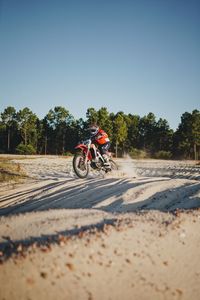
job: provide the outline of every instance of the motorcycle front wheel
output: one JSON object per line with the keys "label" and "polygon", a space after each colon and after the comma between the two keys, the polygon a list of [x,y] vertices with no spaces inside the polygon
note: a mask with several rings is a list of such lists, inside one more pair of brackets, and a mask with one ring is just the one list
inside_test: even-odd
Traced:
{"label": "motorcycle front wheel", "polygon": [[76,175],[80,178],[86,178],[88,176],[89,170],[89,164],[87,163],[85,163],[85,155],[83,153],[79,152],[78,152],[76,153],[75,154],[73,160],[73,168]]}

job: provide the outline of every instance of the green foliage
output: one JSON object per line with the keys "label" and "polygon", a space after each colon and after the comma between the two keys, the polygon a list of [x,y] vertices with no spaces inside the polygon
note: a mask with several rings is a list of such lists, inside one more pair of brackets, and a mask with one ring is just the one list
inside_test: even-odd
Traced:
{"label": "green foliage", "polygon": [[179,157],[180,156],[184,158],[192,158],[196,159],[200,158],[200,112],[194,109],[192,113],[185,112],[181,117],[181,123],[180,123],[177,131],[175,132],[174,137],[174,155],[176,151]]}
{"label": "green foliage", "polygon": [[133,148],[129,151],[129,153],[130,157],[134,159],[141,159],[148,158],[149,156],[149,155],[146,151]]}
{"label": "green foliage", "polygon": [[94,108],[90,107],[92,108],[88,108],[86,114],[87,121],[87,125],[93,124],[97,124],[98,122],[98,114],[97,112]]}
{"label": "green foliage", "polygon": [[98,122],[99,126],[105,130],[111,138],[112,140],[112,133],[113,129],[112,122],[110,118],[110,115],[106,107],[102,107],[97,113],[98,117]]}
{"label": "green foliage", "polygon": [[35,153],[44,154],[68,154],[73,153],[75,145],[80,141],[86,139],[88,136],[87,126],[91,123],[96,123],[107,132],[111,141],[111,151],[118,155],[122,155],[126,152],[135,158],[153,157],[166,159],[173,158],[181,158],[200,159],[200,112],[194,109],[192,113],[186,112],[181,116],[181,121],[175,133],[170,127],[167,120],[160,118],[157,122],[155,114],[150,113],[142,117],[130,113],[126,114],[122,111],[115,113],[109,113],[106,107],[102,107],[98,110],[91,107],[87,109],[86,116],[86,120],[81,119],[75,120],[66,108],[61,106],[57,106],[50,110],[44,118],[40,120],[27,106],[17,112],[14,107],[8,106],[0,115],[0,153],[12,153],[31,154]]}
{"label": "green foliage", "polygon": [[63,154],[63,155],[68,157],[73,156],[73,153],[72,153],[68,151]]}
{"label": "green foliage", "polygon": [[152,152],[153,152],[154,148],[154,144],[156,128],[156,119],[154,114],[153,113],[149,113],[149,114],[140,119],[139,128],[140,140],[139,147],[143,149],[147,149]]}
{"label": "green foliage", "polygon": [[1,113],[2,124],[4,124],[6,126],[11,127],[16,116],[16,111],[14,107],[9,106],[3,111],[5,112]]}
{"label": "green foliage", "polygon": [[45,132],[45,141],[44,139],[45,146],[45,150],[48,146],[48,149],[53,147],[56,154],[63,154],[65,150],[66,146],[68,146],[71,142],[72,137],[71,133],[76,123],[72,115],[65,108],[60,106],[57,106],[53,109],[49,110],[49,111],[44,120]]}
{"label": "green foliage", "polygon": [[106,131],[111,138],[112,140],[112,121],[110,117],[110,115],[106,107],[101,107],[97,112],[94,108],[90,108],[88,109],[86,114],[87,120],[86,122],[87,126],[91,124],[97,124]]}
{"label": "green foliage", "polygon": [[138,146],[139,144],[139,127],[140,117],[138,115],[134,115],[130,114],[126,116],[125,115],[125,120],[127,127],[127,138],[125,142],[125,146],[128,150],[129,149],[133,146]]}
{"label": "green foliage", "polygon": [[114,141],[118,144],[122,143],[126,140],[127,136],[127,126],[124,117],[121,113],[118,113],[115,118],[113,124],[113,137]]}
{"label": "green foliage", "polygon": [[21,143],[16,147],[16,151],[18,154],[25,155],[29,155],[36,154],[36,149],[30,144],[24,145],[26,144]]}
{"label": "green foliage", "polygon": [[166,151],[163,150],[159,151],[154,154],[154,158],[159,159],[171,159],[172,157],[172,153],[170,151]]}
{"label": "green foliage", "polygon": [[9,153],[12,148],[13,144],[12,142],[13,138],[16,128],[16,111],[14,107],[8,106],[1,114],[1,121],[2,119],[0,126],[1,130],[3,130],[6,134],[6,143],[5,141],[6,146],[5,148]]}
{"label": "green foliage", "polygon": [[36,125],[37,117],[29,108],[25,107],[24,109],[20,110],[17,114],[17,123],[23,140],[25,145],[30,144],[36,145],[37,140],[37,136]]}
{"label": "green foliage", "polygon": [[116,158],[118,155],[118,145],[122,147],[122,151],[123,153],[124,143],[127,137],[128,132],[127,129],[126,120],[125,122],[124,114],[121,112],[115,116],[113,123],[113,140],[115,143],[115,152]]}

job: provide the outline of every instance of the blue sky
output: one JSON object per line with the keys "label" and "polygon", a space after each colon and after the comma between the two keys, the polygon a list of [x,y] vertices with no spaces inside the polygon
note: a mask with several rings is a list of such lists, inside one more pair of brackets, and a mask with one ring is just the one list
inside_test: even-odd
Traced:
{"label": "blue sky", "polygon": [[98,109],[103,106],[107,107],[110,112],[122,111],[142,116],[152,111],[158,117],[166,118],[174,129],[178,126],[182,113],[200,108],[200,1],[196,0],[98,0],[48,0],[0,0],[0,111],[4,110],[8,105],[13,106],[18,110],[27,106],[41,118],[53,107],[59,105],[66,107],[75,118],[85,117],[87,108],[92,107]]}

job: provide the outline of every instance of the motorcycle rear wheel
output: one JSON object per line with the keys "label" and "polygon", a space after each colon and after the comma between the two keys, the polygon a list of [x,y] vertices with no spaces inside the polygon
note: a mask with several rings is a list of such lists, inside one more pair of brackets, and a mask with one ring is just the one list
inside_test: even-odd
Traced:
{"label": "motorcycle rear wheel", "polygon": [[88,163],[85,163],[85,155],[83,153],[79,152],[75,153],[73,160],[73,168],[76,175],[80,178],[82,178],[82,179],[87,177],[89,172],[89,167]]}
{"label": "motorcycle rear wheel", "polygon": [[118,167],[116,163],[115,164],[115,160],[114,162],[111,158],[109,161],[111,166],[111,170],[118,170]]}

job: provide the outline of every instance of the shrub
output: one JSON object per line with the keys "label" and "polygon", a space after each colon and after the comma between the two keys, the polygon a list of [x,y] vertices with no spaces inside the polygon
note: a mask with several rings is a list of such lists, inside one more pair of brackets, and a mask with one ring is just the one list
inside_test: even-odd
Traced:
{"label": "shrub", "polygon": [[72,156],[74,155],[70,152],[68,151],[63,154],[65,156]]}
{"label": "shrub", "polygon": [[23,155],[30,154],[28,155],[36,154],[36,150],[31,144],[25,145],[22,143],[20,143],[16,148],[16,152],[19,154]]}
{"label": "shrub", "polygon": [[139,159],[148,158],[149,156],[147,152],[143,150],[135,149],[137,148],[132,148],[130,152],[129,153],[130,157],[134,159]]}
{"label": "shrub", "polygon": [[154,154],[154,158],[159,159],[171,159],[172,155],[173,154],[169,151],[166,151],[163,150],[159,151]]}
{"label": "shrub", "polygon": [[25,173],[22,171],[20,165],[15,163],[9,159],[2,159],[4,160],[0,160],[0,183],[5,182],[11,181],[16,182],[20,181],[21,180],[26,177]]}

